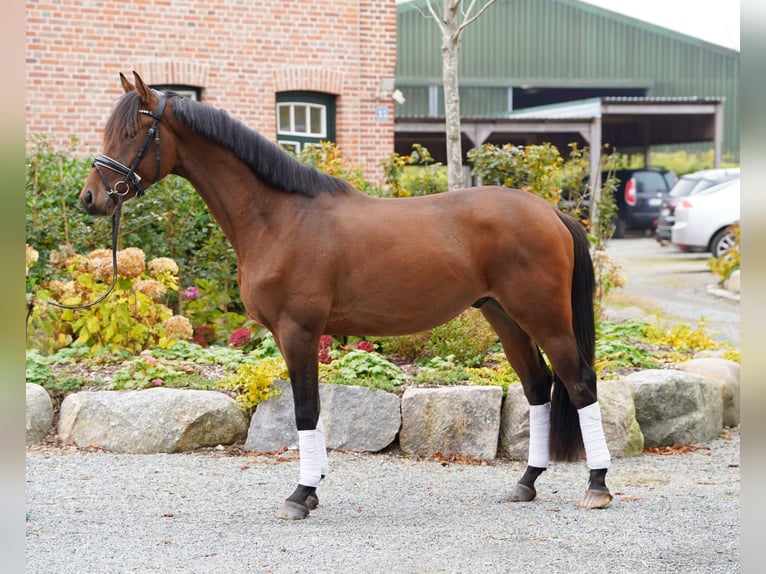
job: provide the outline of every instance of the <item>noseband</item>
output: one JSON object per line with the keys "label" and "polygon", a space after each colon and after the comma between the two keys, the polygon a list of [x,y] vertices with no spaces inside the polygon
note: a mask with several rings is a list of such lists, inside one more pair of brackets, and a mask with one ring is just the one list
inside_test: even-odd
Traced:
{"label": "noseband", "polygon": [[[129,183],[133,184],[136,189],[136,197],[141,197],[146,193],[141,183],[142,179],[136,170],[143,158],[150,144],[154,139],[157,169],[154,181],[160,180],[160,147],[159,124],[168,98],[163,94],[158,93],[159,99],[158,105],[155,111],[139,109],[139,113],[151,116],[154,120],[130,168],[114,159],[102,154],[94,158],[93,165],[101,179],[109,196],[115,201],[119,197],[123,197],[129,192]],[[114,171],[124,176],[123,180],[117,181],[114,185],[110,184],[102,168]]]}

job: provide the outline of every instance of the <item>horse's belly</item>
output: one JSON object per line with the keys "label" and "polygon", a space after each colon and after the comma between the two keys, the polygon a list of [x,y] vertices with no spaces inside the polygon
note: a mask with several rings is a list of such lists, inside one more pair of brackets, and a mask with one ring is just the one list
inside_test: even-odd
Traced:
{"label": "horse's belly", "polygon": [[411,334],[433,328],[450,320],[471,305],[478,297],[471,293],[465,292],[460,293],[414,292],[399,292],[379,293],[372,297],[362,297],[348,303],[335,306],[331,311],[326,328],[327,333],[338,335],[352,335],[387,336]]}

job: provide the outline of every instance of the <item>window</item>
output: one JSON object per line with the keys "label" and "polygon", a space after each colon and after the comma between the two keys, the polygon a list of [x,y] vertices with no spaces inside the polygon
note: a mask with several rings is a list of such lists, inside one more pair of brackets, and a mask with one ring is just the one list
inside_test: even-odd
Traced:
{"label": "window", "polygon": [[159,91],[170,91],[191,99],[195,101],[200,101],[200,94],[201,90],[199,88],[185,85],[165,84],[153,84],[149,87]]}
{"label": "window", "polygon": [[313,92],[282,92],[277,94],[277,103],[276,116],[278,144],[287,150],[297,153],[304,147],[308,145],[316,145],[323,141],[335,141],[335,99],[333,95]]}

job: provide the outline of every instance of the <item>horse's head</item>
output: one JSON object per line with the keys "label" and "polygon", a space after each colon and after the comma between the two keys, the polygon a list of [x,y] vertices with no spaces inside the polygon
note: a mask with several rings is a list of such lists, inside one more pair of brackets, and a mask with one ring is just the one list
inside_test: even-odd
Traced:
{"label": "horse's head", "polygon": [[[171,138],[161,122],[168,96],[149,88],[134,71],[135,86],[121,73],[120,77],[125,93],[117,103],[105,129],[104,138],[104,152],[95,158],[92,169],[85,182],[80,195],[80,200],[86,212],[92,215],[109,215],[114,212],[119,196],[125,199],[143,195],[145,188],[166,176],[173,164],[175,152]],[[160,138],[161,134],[169,137]]]}

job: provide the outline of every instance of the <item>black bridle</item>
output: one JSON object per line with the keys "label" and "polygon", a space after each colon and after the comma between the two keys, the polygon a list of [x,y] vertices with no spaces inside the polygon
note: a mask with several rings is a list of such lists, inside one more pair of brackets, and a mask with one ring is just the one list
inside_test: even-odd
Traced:
{"label": "black bridle", "polygon": [[[142,179],[136,170],[153,140],[155,144],[155,153],[157,168],[155,181],[160,179],[160,145],[159,124],[168,98],[164,94],[158,94],[159,98],[157,109],[154,111],[139,109],[138,112],[153,117],[153,122],[142,145],[139,150],[130,168],[108,156],[101,154],[94,159],[93,165],[103,182],[108,195],[117,202],[117,198],[124,197],[129,191],[129,183],[133,184],[136,190],[136,197],[142,197],[145,191],[141,183]],[[114,171],[124,176],[123,180],[117,181],[114,185],[110,184],[102,168]]]}
{"label": "black bridle", "polygon": [[[160,156],[160,144],[159,125],[167,100],[166,95],[156,92],[159,98],[157,109],[154,111],[139,109],[139,113],[151,116],[154,120],[130,168],[114,159],[102,154],[96,156],[93,162],[93,166],[99,174],[108,194],[116,203],[115,211],[112,217],[112,259],[113,271],[111,284],[107,291],[94,301],[87,304],[76,306],[70,306],[51,301],[47,303],[59,308],[74,310],[84,310],[101,302],[110,294],[115,287],[118,275],[117,258],[117,250],[122,203],[129,190],[129,183],[133,184],[136,190],[136,198],[144,195],[145,191],[141,183],[142,179],[136,170],[153,140],[154,142],[157,167],[156,175],[153,183],[159,180],[161,175]],[[113,185],[109,183],[102,168],[109,169],[123,175],[124,179],[117,182]],[[27,321],[31,313],[33,303],[28,304]]]}

